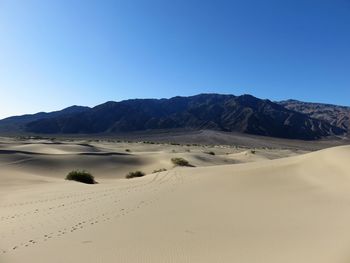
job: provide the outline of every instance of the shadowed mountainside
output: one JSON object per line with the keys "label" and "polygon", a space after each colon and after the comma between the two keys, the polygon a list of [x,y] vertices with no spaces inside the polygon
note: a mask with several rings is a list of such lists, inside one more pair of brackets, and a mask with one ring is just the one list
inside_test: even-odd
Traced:
{"label": "shadowed mountainside", "polygon": [[[232,95],[206,94],[201,94],[196,96],[186,97],[176,97],[169,99],[138,99],[104,103],[93,108],[84,108],[77,112],[44,117],[22,122],[22,130],[30,133],[51,134],[93,134],[126,132],[165,129],[186,129],[201,130],[206,129],[230,132],[237,132],[275,137],[297,139],[316,139],[332,135],[339,135],[346,133],[344,129],[332,125],[325,121],[315,119],[305,114],[293,111],[269,100],[262,100],[249,95],[236,96]],[[0,128],[4,122],[0,121]]]}
{"label": "shadowed mountainside", "polygon": [[34,114],[29,114],[18,116],[9,117],[2,120],[0,120],[0,132],[17,132],[25,130],[28,123],[42,119],[48,118],[52,118],[69,115],[79,113],[86,111],[91,108],[87,107],[79,106],[72,106],[61,110],[47,113],[45,112],[41,112]]}
{"label": "shadowed mountainside", "polygon": [[304,102],[295,100],[285,100],[278,103],[288,109],[302,113],[307,115],[313,118],[322,120],[340,128],[347,130],[350,128],[350,107],[334,105],[329,104]]}

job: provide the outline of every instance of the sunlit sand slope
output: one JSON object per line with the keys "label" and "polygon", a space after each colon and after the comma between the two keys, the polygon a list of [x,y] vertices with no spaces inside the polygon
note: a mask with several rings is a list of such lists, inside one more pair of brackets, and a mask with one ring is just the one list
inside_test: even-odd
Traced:
{"label": "sunlit sand slope", "polygon": [[344,146],[298,156],[250,163],[193,168],[177,168],[170,171],[130,180],[106,180],[97,185],[87,185],[50,178],[40,184],[27,183],[27,187],[13,191],[3,190],[0,201],[0,262],[185,262],[296,263],[350,263],[350,146]]}
{"label": "sunlit sand slope", "polygon": [[[98,180],[103,179],[113,179],[124,178],[128,171],[141,170],[147,173],[151,173],[155,170],[164,168],[168,170],[174,168],[170,158],[179,157],[185,158],[194,166],[206,166],[247,162],[262,160],[269,158],[280,158],[284,156],[295,155],[297,151],[285,150],[260,150],[255,154],[244,154],[247,149],[225,148],[208,148],[201,146],[172,145],[168,144],[126,143],[119,143],[97,142],[93,143],[65,142],[21,142],[11,141],[7,142],[0,141],[0,176],[2,184],[0,187],[10,185],[21,185],[22,182],[47,182],[51,179],[57,179],[62,180],[67,173],[75,169],[83,169],[88,170],[94,174]],[[211,151],[215,151],[215,156],[207,153]]]}

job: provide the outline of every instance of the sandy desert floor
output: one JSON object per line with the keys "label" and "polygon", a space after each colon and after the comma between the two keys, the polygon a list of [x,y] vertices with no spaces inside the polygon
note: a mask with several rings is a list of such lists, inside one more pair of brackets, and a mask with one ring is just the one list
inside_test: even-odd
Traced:
{"label": "sandy desert floor", "polygon": [[[0,142],[0,262],[185,262],[296,263],[345,263],[350,261],[350,146],[341,146],[308,153],[289,149],[247,149],[224,146],[177,145],[144,143],[68,141],[21,141],[2,138]],[[92,172],[99,184],[90,185],[64,180],[65,175],[72,169],[86,169]],[[194,167],[174,167],[169,160],[174,157],[185,157]],[[124,179],[126,172],[140,170],[148,173],[144,178]],[[153,170],[165,167],[168,171],[152,174]],[[210,150],[216,155],[209,155]]]}

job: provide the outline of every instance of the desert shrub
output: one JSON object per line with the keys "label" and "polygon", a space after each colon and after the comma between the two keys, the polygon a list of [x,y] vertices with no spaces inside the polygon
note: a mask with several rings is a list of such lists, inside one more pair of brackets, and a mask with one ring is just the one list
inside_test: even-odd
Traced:
{"label": "desert shrub", "polygon": [[165,171],[167,171],[167,169],[163,168],[159,169],[157,169],[152,172],[153,173],[157,173]]}
{"label": "desert shrub", "polygon": [[256,152],[256,150],[251,150],[251,152],[250,150],[251,154],[255,154]]}
{"label": "desert shrub", "polygon": [[143,141],[144,144],[155,144],[155,142],[151,141]]}
{"label": "desert shrub", "polygon": [[179,166],[190,166],[189,162],[186,159],[182,158],[172,158],[171,160],[174,165]]}
{"label": "desert shrub", "polygon": [[146,176],[144,175],[146,174],[141,171],[136,171],[134,172],[129,172],[126,176],[127,179],[135,178],[137,177],[141,177]]}
{"label": "desert shrub", "polygon": [[211,151],[207,152],[206,153],[210,155],[215,155],[215,152]]}
{"label": "desert shrub", "polygon": [[96,182],[93,176],[89,172],[82,170],[73,170],[75,171],[71,171],[66,177],[66,180],[71,180],[88,184],[95,184]]}
{"label": "desert shrub", "polygon": [[129,149],[125,149],[126,152],[131,152],[131,150]]}

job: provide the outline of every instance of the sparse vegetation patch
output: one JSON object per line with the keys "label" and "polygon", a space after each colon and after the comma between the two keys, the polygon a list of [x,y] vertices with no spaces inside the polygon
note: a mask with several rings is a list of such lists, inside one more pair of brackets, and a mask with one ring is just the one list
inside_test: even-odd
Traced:
{"label": "sparse vegetation patch", "polygon": [[129,172],[126,176],[127,180],[128,179],[134,178],[141,177],[145,176],[145,173],[141,171],[137,171],[133,172]]}
{"label": "sparse vegetation patch", "polygon": [[66,177],[66,180],[71,180],[83,183],[89,184],[93,184],[97,183],[94,178],[94,176],[90,175],[92,174],[84,170],[73,170],[75,171],[71,171]]}
{"label": "sparse vegetation patch", "polygon": [[179,166],[190,166],[189,162],[186,159],[182,158],[172,158],[171,161],[174,165]]}
{"label": "sparse vegetation patch", "polygon": [[157,169],[152,172],[153,173],[157,173],[165,171],[167,171],[167,169],[163,168],[159,169]]}
{"label": "sparse vegetation patch", "polygon": [[155,144],[155,142],[151,141],[143,141],[144,144]]}

